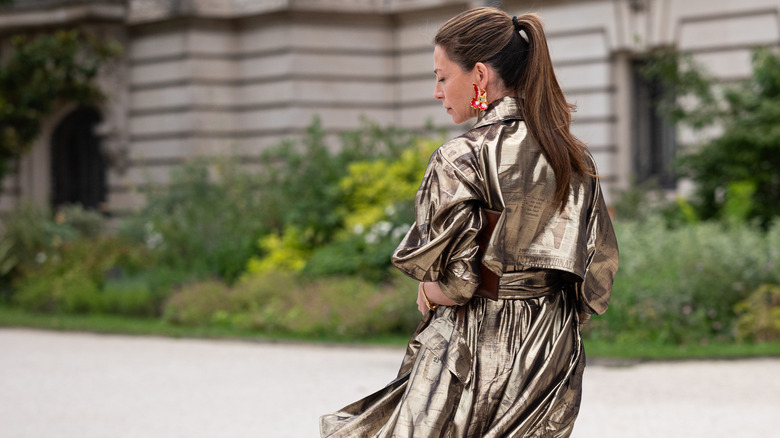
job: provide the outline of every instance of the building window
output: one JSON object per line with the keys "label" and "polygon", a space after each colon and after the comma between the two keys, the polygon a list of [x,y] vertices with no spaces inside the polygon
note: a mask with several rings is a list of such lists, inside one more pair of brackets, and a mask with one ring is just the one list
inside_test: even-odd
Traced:
{"label": "building window", "polygon": [[676,182],[673,166],[677,147],[676,134],[673,124],[660,115],[657,110],[659,102],[663,94],[662,84],[657,81],[649,80],[640,73],[644,62],[636,61],[633,65],[633,135],[633,169],[637,183],[655,180],[662,188],[671,189],[675,188]]}
{"label": "building window", "polygon": [[105,161],[100,146],[100,139],[94,134],[94,129],[101,119],[100,114],[93,108],[81,107],[70,113],[57,125],[52,136],[51,164],[52,178],[52,205],[54,209],[65,204],[77,204],[89,209],[105,210],[106,197],[106,170]]}

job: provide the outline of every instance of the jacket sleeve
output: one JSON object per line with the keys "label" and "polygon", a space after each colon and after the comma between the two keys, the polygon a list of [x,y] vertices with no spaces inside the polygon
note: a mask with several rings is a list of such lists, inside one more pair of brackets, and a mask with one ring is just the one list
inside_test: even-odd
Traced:
{"label": "jacket sleeve", "polygon": [[476,238],[484,223],[484,218],[480,205],[479,190],[474,182],[478,179],[477,165],[471,160],[458,160],[455,165],[446,158],[439,148],[432,156],[415,199],[415,221],[402,241],[392,255],[392,263],[403,272],[420,281],[438,281],[443,293],[459,305],[464,304],[470,300],[480,283],[478,248]]}
{"label": "jacket sleeve", "polygon": [[600,184],[596,180],[593,203],[587,224],[587,262],[584,280],[577,284],[581,315],[603,314],[607,309],[611,293],[614,277],[618,269],[619,255],[617,241],[601,190]]}

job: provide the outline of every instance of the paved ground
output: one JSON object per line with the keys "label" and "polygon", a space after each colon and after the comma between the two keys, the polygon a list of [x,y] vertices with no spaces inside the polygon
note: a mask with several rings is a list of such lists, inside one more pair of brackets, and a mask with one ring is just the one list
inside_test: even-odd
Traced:
{"label": "paved ground", "polygon": [[[0,329],[0,437],[145,437],[318,437],[317,417],[379,388],[393,377],[400,362],[402,349],[275,344],[232,341],[180,340],[163,338],[65,333],[19,329]],[[586,371],[583,403],[574,438],[647,437],[753,437],[777,436],[776,414],[780,409],[780,358],[768,359],[703,362],[655,363],[624,367],[589,366]]]}

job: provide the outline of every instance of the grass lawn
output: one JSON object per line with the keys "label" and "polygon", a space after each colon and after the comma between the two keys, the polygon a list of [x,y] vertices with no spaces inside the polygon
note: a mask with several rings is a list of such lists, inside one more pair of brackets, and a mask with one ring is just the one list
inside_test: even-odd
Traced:
{"label": "grass lawn", "polygon": [[[169,337],[222,338],[267,341],[294,341],[360,344],[394,346],[403,347],[408,341],[410,334],[390,335],[357,339],[303,336],[286,333],[260,333],[248,330],[240,330],[229,327],[185,327],[170,325],[159,319],[132,318],[108,315],[55,315],[32,313],[0,306],[0,327],[19,327],[68,331],[82,331],[117,334],[165,336]],[[618,343],[590,340],[584,341],[588,358],[630,360],[655,360],[718,359],[757,357],[780,357],[780,342],[753,344],[719,343],[683,346],[656,344],[626,343]]]}
{"label": "grass lawn", "polygon": [[79,331],[112,334],[145,335],[173,337],[175,338],[236,339],[264,341],[303,341],[321,343],[339,343],[402,346],[407,343],[410,335],[390,335],[359,339],[351,339],[323,336],[306,336],[287,333],[263,333],[256,331],[217,326],[205,327],[191,327],[171,325],[160,319],[130,317],[111,315],[79,315],[34,313],[6,307],[0,305],[0,327],[18,327],[65,331]]}

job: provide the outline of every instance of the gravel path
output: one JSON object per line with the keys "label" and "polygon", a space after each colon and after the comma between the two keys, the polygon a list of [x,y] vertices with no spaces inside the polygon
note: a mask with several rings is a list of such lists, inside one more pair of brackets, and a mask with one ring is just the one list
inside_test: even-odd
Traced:
{"label": "gravel path", "polygon": [[[67,333],[21,329],[0,329],[0,437],[116,437],[271,437],[318,437],[317,417],[376,390],[394,377],[404,349],[262,343]],[[780,406],[780,358],[747,360],[650,363],[624,367],[589,366],[586,370],[583,404],[573,438],[648,437],[738,437],[777,436],[776,416]]]}

